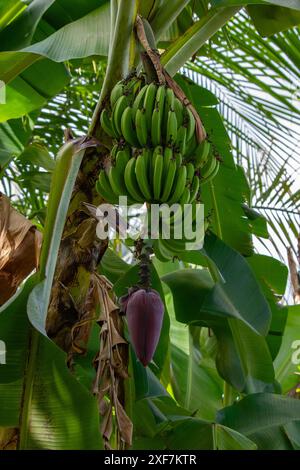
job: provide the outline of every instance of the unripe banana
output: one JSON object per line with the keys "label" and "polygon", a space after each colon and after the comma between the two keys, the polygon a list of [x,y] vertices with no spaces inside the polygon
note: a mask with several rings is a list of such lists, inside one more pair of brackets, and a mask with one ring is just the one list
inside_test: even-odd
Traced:
{"label": "unripe banana", "polygon": [[176,152],[174,155],[177,166],[178,167],[179,167],[182,165],[183,157],[182,159],[182,154],[180,152]]}
{"label": "unripe banana", "polygon": [[112,204],[116,204],[118,203],[118,199],[115,194],[111,186],[109,181],[105,170],[101,170],[99,176],[99,178],[96,184],[96,189],[103,199]]}
{"label": "unripe banana", "polygon": [[160,261],[164,263],[169,261],[171,260],[173,256],[171,252],[164,246],[161,239],[156,239],[153,245],[153,248],[156,258]]}
{"label": "unripe banana", "polygon": [[136,131],[137,138],[141,146],[142,147],[146,146],[148,141],[148,136],[147,123],[146,114],[144,109],[138,109],[136,113],[135,119],[135,123]]}
{"label": "unripe banana", "polygon": [[101,126],[105,133],[109,135],[110,137],[117,138],[117,135],[115,131],[112,126],[111,120],[109,117],[107,109],[103,109],[100,116],[100,122]]}
{"label": "unripe banana", "polygon": [[189,141],[195,133],[195,129],[196,125],[195,119],[192,113],[188,107],[185,109],[187,117],[187,141]]}
{"label": "unripe banana", "polygon": [[170,145],[175,143],[177,138],[177,124],[176,113],[173,111],[169,111],[168,114],[167,126],[166,143]]}
{"label": "unripe banana", "polygon": [[147,89],[147,86],[143,86],[137,95],[133,103],[132,107],[134,119],[135,119],[136,113],[138,109],[142,109],[143,108],[143,104],[145,93]]}
{"label": "unripe banana", "polygon": [[123,113],[121,120],[121,128],[122,134],[124,138],[130,145],[134,147],[138,147],[139,145],[136,134],[132,117],[132,109],[131,107],[127,107]]}
{"label": "unripe banana", "polygon": [[111,166],[108,171],[107,176],[108,174],[108,179],[112,189],[116,196],[118,197],[122,195],[128,195],[128,192],[124,182],[124,172],[120,172],[120,168],[117,166]]}
{"label": "unripe banana", "polygon": [[136,161],[135,157],[132,157],[127,164],[125,170],[124,175],[124,179],[126,187],[130,195],[136,202],[140,202],[143,203],[144,201],[144,197],[140,191],[139,188],[138,182],[136,176],[135,169]]}
{"label": "unripe banana", "polygon": [[163,177],[163,190],[161,198],[161,202],[165,202],[169,199],[173,185],[177,169],[176,161],[171,159],[169,163],[167,172],[166,176]]}
{"label": "unripe banana", "polygon": [[186,146],[185,157],[187,158],[194,155],[196,149],[198,145],[195,133],[189,141],[186,138]]}
{"label": "unripe banana", "polygon": [[177,137],[175,145],[176,148],[184,157],[186,153],[186,140],[187,130],[184,126],[180,126],[177,132]]}
{"label": "unripe banana", "polygon": [[151,139],[153,147],[161,144],[161,128],[160,111],[156,106],[152,114],[151,134]]}
{"label": "unripe banana", "polygon": [[122,95],[117,101],[114,106],[112,113],[112,119],[114,126],[118,133],[118,137],[122,135],[121,122],[123,114],[128,105],[128,100],[126,96]]}
{"label": "unripe banana", "polygon": [[166,94],[165,101],[166,101],[165,106],[169,112],[169,110],[174,110],[174,107],[175,97],[173,89],[172,89],[168,87],[166,90]]}
{"label": "unripe banana", "polygon": [[191,186],[190,193],[190,201],[188,202],[192,203],[196,198],[199,192],[200,182],[200,180],[198,176],[196,175],[194,175]]}
{"label": "unripe banana", "polygon": [[178,127],[182,126],[184,117],[184,109],[182,104],[180,100],[176,97],[174,99],[174,112],[175,110],[178,126]]}
{"label": "unripe banana", "polygon": [[204,140],[203,142],[198,145],[195,151],[194,158],[194,162],[196,170],[197,169],[202,167],[206,164],[209,154],[211,145],[210,144],[207,140]]}
{"label": "unripe banana", "polygon": [[163,176],[163,180],[165,180],[167,176],[168,171],[170,162],[173,157],[173,151],[171,147],[165,147],[164,152],[164,161]]}
{"label": "unripe banana", "polygon": [[120,172],[122,172],[124,173],[126,166],[128,162],[131,157],[130,150],[127,146],[123,149],[118,151],[115,158],[116,162],[115,165],[119,168]]}
{"label": "unripe banana", "polygon": [[146,90],[145,92],[143,104],[143,108],[145,109],[146,115],[147,125],[149,133],[151,132],[152,122],[152,117],[153,111],[155,107],[155,103],[157,90],[157,86],[153,83],[149,83],[151,84],[145,86]]}
{"label": "unripe banana", "polygon": [[162,186],[163,165],[163,156],[162,152],[159,153],[157,152],[154,157],[153,164],[154,168],[153,173],[153,192],[154,198],[157,202],[159,200]]}
{"label": "unripe banana", "polygon": [[201,183],[205,183],[213,179],[217,174],[219,170],[220,164],[221,163],[217,160],[216,159],[216,164],[215,169],[202,181],[201,179]]}
{"label": "unripe banana", "polygon": [[124,82],[122,81],[118,81],[111,91],[110,100],[111,109],[113,109],[118,99],[123,95],[124,91]]}
{"label": "unripe banana", "polygon": [[203,179],[207,178],[212,174],[215,169],[215,168],[217,165],[217,160],[212,152],[210,152],[207,163],[204,165],[200,171],[201,178]]}
{"label": "unripe banana", "polygon": [[140,189],[146,201],[150,202],[152,198],[152,194],[150,188],[148,175],[149,171],[148,164],[149,163],[147,158],[144,154],[140,154],[137,158],[136,162],[135,167],[136,178]]}
{"label": "unripe banana", "polygon": [[194,176],[195,170],[194,166],[190,161],[189,164],[188,162],[186,166],[187,168],[187,182],[190,183],[192,182]]}
{"label": "unripe banana", "polygon": [[181,205],[188,204],[190,202],[190,198],[191,194],[189,188],[187,187],[185,187],[182,195],[179,202],[180,202]]}
{"label": "unripe banana", "polygon": [[186,183],[186,178],[187,174],[186,167],[182,166],[177,169],[177,170],[175,179],[172,190],[173,190],[173,193],[171,193],[171,196],[168,201],[168,204],[172,204],[178,202],[180,199],[183,193]]}

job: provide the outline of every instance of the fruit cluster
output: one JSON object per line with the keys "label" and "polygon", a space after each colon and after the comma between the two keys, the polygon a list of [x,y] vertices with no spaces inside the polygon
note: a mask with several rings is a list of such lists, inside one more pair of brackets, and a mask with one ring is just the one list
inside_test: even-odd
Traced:
{"label": "fruit cluster", "polygon": [[215,176],[219,168],[219,162],[215,156],[210,143],[206,140],[199,145],[195,134],[196,122],[193,114],[189,108],[184,106],[176,96],[171,88],[153,83],[144,84],[142,79],[134,77],[117,83],[111,92],[110,101],[111,114],[106,107],[102,112],[100,120],[102,129],[116,141],[109,159],[100,173],[97,189],[101,196],[108,202],[116,204],[120,195],[127,195],[129,204],[148,202],[164,202],[170,204],[177,203],[186,204],[197,200],[201,184],[209,180]]}

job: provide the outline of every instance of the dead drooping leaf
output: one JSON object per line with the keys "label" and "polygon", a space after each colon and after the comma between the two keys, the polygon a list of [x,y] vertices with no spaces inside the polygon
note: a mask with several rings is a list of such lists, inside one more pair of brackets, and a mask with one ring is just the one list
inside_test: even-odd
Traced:
{"label": "dead drooping leaf", "polygon": [[14,428],[4,428],[0,427],[0,450],[16,450],[17,446],[18,434],[18,429]]}
{"label": "dead drooping leaf", "polygon": [[111,448],[110,439],[115,423],[118,433],[118,448],[122,449],[131,445],[132,441],[132,423],[125,411],[124,406],[124,394],[123,383],[124,379],[128,378],[128,347],[127,343],[123,337],[123,321],[119,309],[114,300],[112,290],[112,285],[106,278],[95,273],[91,276],[94,292],[94,303],[99,306],[100,310],[99,316],[97,320],[101,327],[100,334],[100,350],[94,362],[96,370],[96,378],[94,383],[93,392],[98,395],[99,407],[99,411],[102,417],[101,430],[106,450]]}
{"label": "dead drooping leaf", "polygon": [[16,291],[21,282],[36,268],[41,247],[42,235],[30,221],[12,207],[8,198],[0,193],[0,305],[7,301]]}

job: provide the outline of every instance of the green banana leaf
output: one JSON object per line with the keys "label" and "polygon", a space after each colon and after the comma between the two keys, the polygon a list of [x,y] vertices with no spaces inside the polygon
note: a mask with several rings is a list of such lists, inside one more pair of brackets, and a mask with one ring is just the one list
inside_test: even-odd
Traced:
{"label": "green banana leaf", "polygon": [[219,270],[223,280],[215,283],[207,270],[191,269],[185,269],[165,275],[162,279],[171,289],[173,296],[176,317],[178,321],[212,328],[218,340],[218,346],[217,367],[220,374],[238,390],[250,393],[274,389],[274,372],[270,353],[265,338],[269,328],[271,317],[270,309],[258,283],[243,257],[214,236],[206,236],[204,252],[215,264]]}
{"label": "green banana leaf", "polygon": [[[34,341],[33,331],[26,314],[28,296],[36,283],[36,278],[30,278],[22,290],[0,310],[0,322],[1,338],[5,343],[7,351],[6,364],[1,366],[0,383],[0,427],[19,427],[21,421],[20,438],[20,446],[25,449],[101,449],[101,442],[97,403],[95,399],[71,374],[66,365],[66,355],[61,351],[47,338],[36,332],[38,336],[37,348],[33,352],[33,346],[30,340]],[[36,354],[34,364],[30,359],[30,354]]]}
{"label": "green banana leaf", "polygon": [[218,412],[217,418],[217,422],[235,430],[243,434],[257,444],[259,450],[265,450],[272,449],[281,450],[288,450],[293,449],[293,442],[299,442],[299,430],[297,429],[300,418],[300,401],[287,397],[266,393],[260,393],[247,396],[237,403]]}

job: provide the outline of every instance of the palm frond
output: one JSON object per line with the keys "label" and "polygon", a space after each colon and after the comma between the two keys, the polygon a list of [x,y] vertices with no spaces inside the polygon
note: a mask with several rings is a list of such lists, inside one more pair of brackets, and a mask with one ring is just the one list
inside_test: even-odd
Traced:
{"label": "palm frond", "polygon": [[261,211],[269,221],[270,231],[270,240],[261,242],[269,252],[276,253],[281,258],[285,258],[286,246],[296,246],[295,239],[300,229],[300,187],[299,182],[300,160],[299,156],[300,128],[299,120],[300,112],[299,92],[300,88],[300,35],[299,28],[295,28],[267,39],[261,38],[250,21],[244,10],[228,23],[225,35],[222,31],[216,35],[205,50],[192,62],[187,65],[187,75],[201,85],[211,90],[219,99],[219,108],[231,138],[236,161],[245,168],[251,186],[253,208]]}

